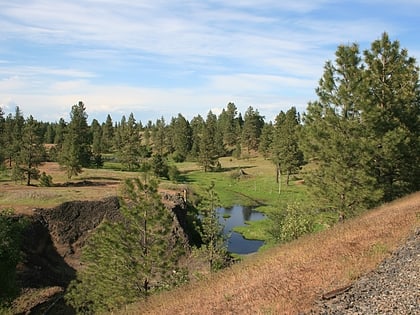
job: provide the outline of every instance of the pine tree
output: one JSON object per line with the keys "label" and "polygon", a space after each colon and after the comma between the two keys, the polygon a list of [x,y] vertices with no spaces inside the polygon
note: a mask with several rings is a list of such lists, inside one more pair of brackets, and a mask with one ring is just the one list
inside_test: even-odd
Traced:
{"label": "pine tree", "polygon": [[192,132],[192,144],[190,152],[190,157],[198,159],[200,148],[201,138],[204,133],[205,123],[204,119],[199,115],[192,119],[190,123]]}
{"label": "pine tree", "polygon": [[153,155],[151,163],[151,168],[154,175],[158,177],[162,177],[169,178],[169,167],[166,160],[160,155],[158,154],[154,154],[156,155]]}
{"label": "pine tree", "polygon": [[114,141],[114,129],[112,119],[110,115],[108,113],[105,123],[103,123],[101,127],[102,129],[102,152],[104,153],[108,153],[112,152]]}
{"label": "pine tree", "polygon": [[118,129],[119,143],[117,154],[120,162],[128,168],[128,170],[133,170],[139,167],[141,163],[141,158],[143,157],[141,153],[141,135],[139,130],[135,119],[133,113],[131,113],[127,121],[122,119],[120,126]]}
{"label": "pine tree", "polygon": [[27,182],[26,181],[27,186],[31,186],[31,179],[39,179],[39,171],[38,167],[44,162],[45,156],[45,150],[44,146],[40,132],[39,124],[31,115],[26,121],[23,130],[22,140],[19,153],[16,159],[16,170],[26,178]]}
{"label": "pine tree", "polygon": [[218,127],[220,131],[223,136],[223,143],[230,147],[235,146],[238,139],[236,123],[237,125],[237,109],[234,103],[228,103],[226,109],[223,109],[221,114],[219,115],[218,122]]}
{"label": "pine tree", "polygon": [[8,159],[8,164],[11,169],[19,154],[21,142],[22,142],[22,133],[25,120],[21,111],[18,105],[15,109],[15,114],[13,117],[10,113],[6,118],[4,126],[4,141],[6,145],[4,149],[5,154],[5,158]]}
{"label": "pine tree", "polygon": [[98,168],[102,167],[103,165],[102,153],[103,143],[102,127],[96,119],[93,119],[90,128],[92,136],[92,150],[93,160],[94,158],[93,164]]}
{"label": "pine tree", "polygon": [[210,186],[206,190],[206,194],[200,204],[200,224],[198,228],[202,243],[200,250],[203,252],[209,264],[210,271],[215,271],[225,267],[228,263],[227,239],[223,231],[223,225],[220,224],[216,209],[219,205],[220,201],[215,190],[215,185],[213,181]]}
{"label": "pine tree", "polygon": [[174,119],[171,125],[171,133],[173,136],[173,141],[174,151],[173,155],[176,162],[183,162],[187,157],[191,149],[192,143],[192,131],[189,122],[180,114],[178,114],[178,118]]}
{"label": "pine tree", "polygon": [[363,128],[368,130],[373,141],[374,157],[371,162],[374,176],[376,177],[379,186],[384,192],[384,198],[388,201],[406,194],[420,189],[420,100],[419,69],[414,58],[409,57],[407,49],[401,49],[398,41],[391,42],[388,36],[385,32],[381,38],[373,42],[370,49],[364,51],[364,57],[366,68],[364,79],[368,87],[363,95],[365,101],[361,109],[363,113]]}
{"label": "pine tree", "polygon": [[153,143],[153,151],[156,153],[161,155],[161,156],[165,155],[166,151],[166,147],[167,137],[166,139],[167,128],[166,123],[164,117],[159,118],[161,119],[157,119],[156,123],[153,129],[152,135]]}
{"label": "pine tree", "polygon": [[260,138],[260,142],[259,145],[258,150],[263,156],[266,160],[270,155],[272,142],[273,142],[273,138],[274,128],[272,122],[270,121],[269,123],[265,124],[262,130]]}
{"label": "pine tree", "polygon": [[91,165],[91,141],[92,143],[91,135],[87,121],[86,109],[82,101],[75,105],[73,105],[70,115],[71,120],[67,128],[59,158],[59,163],[66,171],[68,178],[69,178],[82,172],[82,168]]}
{"label": "pine tree", "polygon": [[54,143],[56,146],[58,151],[60,151],[64,142],[65,135],[67,131],[67,124],[63,118],[60,118],[59,122],[55,126],[55,130]]}
{"label": "pine tree", "polygon": [[363,68],[357,44],[347,46],[338,46],[335,63],[327,62],[319,86],[316,90],[319,100],[308,105],[307,112],[304,117],[304,129],[303,146],[308,160],[316,163],[317,167],[312,174],[305,179],[310,185],[314,198],[323,209],[330,209],[342,214],[351,215],[362,209],[374,205],[381,197],[381,192],[376,189],[375,180],[369,173],[368,163],[371,156],[371,144],[361,125],[362,118],[361,107],[363,100],[363,92],[365,88],[363,80]]}
{"label": "pine tree", "polygon": [[55,130],[53,124],[49,123],[47,123],[47,127],[46,132],[44,138],[44,143],[48,144],[52,144],[54,143],[55,135]]}
{"label": "pine tree", "polygon": [[259,139],[264,125],[264,117],[259,114],[258,110],[254,110],[252,106],[250,106],[245,113],[243,126],[242,133],[242,138],[241,142],[243,147],[246,146],[249,154],[251,150],[258,150],[259,143]]}
{"label": "pine tree", "polygon": [[217,126],[217,117],[210,111],[208,114],[200,140],[199,149],[198,163],[202,166],[205,172],[211,171],[215,167],[217,166],[218,162],[218,154],[217,149],[215,143],[215,138]]}
{"label": "pine tree", "polygon": [[303,163],[303,154],[299,148],[298,139],[298,129],[300,125],[295,107],[291,107],[286,113],[280,112],[276,119],[276,124],[274,130],[273,141],[271,146],[272,156],[272,162],[276,165],[277,173],[277,181],[279,184],[279,174],[286,173],[286,185],[289,184],[290,175],[298,171]]}
{"label": "pine tree", "polygon": [[182,240],[175,235],[173,228],[173,215],[165,208],[157,191],[157,182],[144,183],[138,179],[126,180],[125,184],[121,210],[122,218],[121,222],[103,222],[88,240],[86,245],[82,250],[82,260],[86,266],[77,274],[77,279],[70,284],[66,298],[68,302],[78,311],[85,314],[112,311],[124,305],[145,297],[158,290],[167,288],[179,283],[184,275],[178,267],[178,262],[184,251]]}

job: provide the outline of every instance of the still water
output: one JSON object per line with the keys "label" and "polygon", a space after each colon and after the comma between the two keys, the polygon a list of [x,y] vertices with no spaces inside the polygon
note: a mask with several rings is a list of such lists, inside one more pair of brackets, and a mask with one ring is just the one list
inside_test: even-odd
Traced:
{"label": "still water", "polygon": [[[242,226],[246,225],[245,221],[255,221],[260,220],[265,218],[265,215],[263,213],[256,211],[251,208],[238,205],[236,205],[231,208],[220,208],[216,209],[219,216],[219,221],[224,227],[224,234],[230,234],[228,241],[228,251],[238,254],[249,254],[257,251],[264,243],[264,241],[258,240],[247,240],[240,234],[231,230],[237,226]],[[229,216],[228,218],[224,218],[224,216]]]}

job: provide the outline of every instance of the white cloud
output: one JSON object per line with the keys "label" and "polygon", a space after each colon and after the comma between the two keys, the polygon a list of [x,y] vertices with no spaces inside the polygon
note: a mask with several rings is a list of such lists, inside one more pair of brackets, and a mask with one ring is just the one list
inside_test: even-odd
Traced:
{"label": "white cloud", "polygon": [[[15,0],[2,3],[0,20],[0,104],[17,104],[40,117],[68,115],[71,105],[83,99],[90,113],[102,113],[157,112],[154,116],[184,114],[189,117],[205,113],[211,108],[216,111],[232,100],[244,112],[249,105],[263,109],[268,117],[291,105],[301,108],[311,99],[326,60],[333,58],[335,49],[340,43],[370,42],[386,31],[397,34],[403,27],[378,14],[371,14],[361,11],[354,15],[339,12],[341,2],[322,0],[285,1],[269,0],[208,1],[130,0],[85,0],[63,1],[37,0],[31,1]],[[411,0],[403,0],[405,6],[418,6]],[[14,61],[16,49],[20,58]],[[25,47],[18,47],[22,43],[31,47]],[[418,48],[413,51],[420,56]]]}

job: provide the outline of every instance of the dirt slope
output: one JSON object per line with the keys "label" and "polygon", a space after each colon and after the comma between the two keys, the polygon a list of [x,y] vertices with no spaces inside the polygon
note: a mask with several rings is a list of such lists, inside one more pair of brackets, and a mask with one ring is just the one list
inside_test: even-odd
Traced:
{"label": "dirt slope", "polygon": [[[42,314],[48,309],[48,314],[74,314],[73,310],[64,306],[61,298],[66,287],[76,276],[76,272],[81,266],[80,261],[81,249],[87,238],[104,219],[114,221],[121,218],[119,199],[115,196],[96,201],[77,201],[65,202],[55,208],[41,209],[35,209],[33,213],[29,218],[30,223],[24,233],[23,250],[25,259],[18,267],[18,282],[24,293],[20,298],[15,301],[17,313]],[[162,197],[168,211],[172,211],[174,216],[174,232],[185,238],[185,242],[188,243],[183,227],[185,212],[183,200],[178,194],[172,195],[166,192]],[[55,303],[56,298],[60,303]],[[50,306],[54,303],[54,309]]]}

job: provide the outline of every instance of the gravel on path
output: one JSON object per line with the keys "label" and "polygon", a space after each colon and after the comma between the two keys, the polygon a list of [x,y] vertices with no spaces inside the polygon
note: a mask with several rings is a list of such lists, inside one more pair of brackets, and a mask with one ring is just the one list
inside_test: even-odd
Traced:
{"label": "gravel on path", "polygon": [[420,315],[420,227],[416,230],[401,247],[379,265],[377,269],[360,278],[345,292],[327,300],[320,300],[318,304],[317,310],[313,310],[310,314],[358,314],[362,315],[379,314],[391,314]]}

